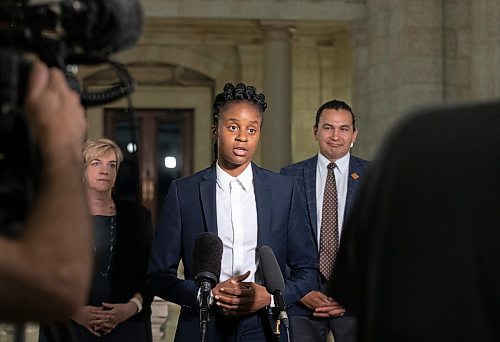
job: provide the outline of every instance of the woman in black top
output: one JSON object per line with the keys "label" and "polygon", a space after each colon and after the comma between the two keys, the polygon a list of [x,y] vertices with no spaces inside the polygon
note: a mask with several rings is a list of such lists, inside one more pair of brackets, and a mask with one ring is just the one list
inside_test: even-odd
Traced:
{"label": "woman in black top", "polygon": [[94,225],[94,253],[95,257],[93,281],[87,305],[82,307],[72,318],[71,326],[79,342],[105,341],[110,342],[150,342],[152,338],[150,321],[152,296],[146,291],[146,274],[151,240],[153,232],[150,212],[140,204],[112,197],[112,191],[123,155],[116,143],[108,139],[91,139],[85,143],[82,151],[84,163],[84,181],[87,193],[88,204]]}

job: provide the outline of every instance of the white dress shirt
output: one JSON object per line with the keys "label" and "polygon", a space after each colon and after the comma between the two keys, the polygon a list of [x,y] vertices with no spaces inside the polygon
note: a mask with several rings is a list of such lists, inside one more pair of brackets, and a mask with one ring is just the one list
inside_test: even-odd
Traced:
{"label": "white dress shirt", "polygon": [[[338,197],[338,218],[339,238],[341,237],[343,224],[347,193],[350,155],[349,153],[335,162],[336,166],[334,170]],[[318,160],[316,174],[316,187],[317,219],[317,231],[318,247],[319,244],[321,225],[324,192],[327,174],[327,167],[330,161],[320,153],[318,153]]]}
{"label": "white dress shirt", "polygon": [[237,177],[233,177],[220,168],[218,164],[216,166],[217,181],[216,192],[216,203],[218,235],[222,241],[223,245],[223,249],[220,280],[221,282],[233,276],[242,274],[247,271],[251,271],[250,276],[244,281],[255,281],[256,261],[257,231],[257,214],[255,196],[253,182],[253,174],[251,164]]}

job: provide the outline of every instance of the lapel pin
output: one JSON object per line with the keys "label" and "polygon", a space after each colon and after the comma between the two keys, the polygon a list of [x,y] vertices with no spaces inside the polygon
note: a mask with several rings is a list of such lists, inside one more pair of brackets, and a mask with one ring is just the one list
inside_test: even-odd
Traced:
{"label": "lapel pin", "polygon": [[356,180],[361,177],[355,172],[351,174],[351,177],[355,180]]}

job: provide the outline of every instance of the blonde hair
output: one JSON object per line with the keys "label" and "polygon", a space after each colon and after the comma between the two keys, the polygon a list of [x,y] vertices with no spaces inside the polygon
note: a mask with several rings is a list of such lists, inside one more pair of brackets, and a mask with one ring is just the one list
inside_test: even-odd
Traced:
{"label": "blonde hair", "polygon": [[117,159],[117,169],[119,168],[120,164],[123,160],[123,154],[119,146],[113,141],[109,139],[105,138],[101,138],[97,139],[90,139],[85,142],[82,149],[82,155],[85,168],[89,162],[102,156],[110,151],[114,151]]}

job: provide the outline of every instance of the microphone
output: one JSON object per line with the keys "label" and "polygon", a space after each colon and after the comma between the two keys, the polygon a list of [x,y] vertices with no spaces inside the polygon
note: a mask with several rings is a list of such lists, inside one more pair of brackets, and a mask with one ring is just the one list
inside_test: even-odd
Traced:
{"label": "microphone", "polygon": [[[65,40],[69,42],[73,42],[82,48],[86,53],[82,55],[77,55],[73,58],[81,58],[88,57],[90,65],[93,63],[92,58],[104,57],[110,54],[133,46],[137,41],[142,33],[143,21],[143,15],[142,8],[138,0],[61,0],[62,16],[62,25],[65,30],[66,36]],[[68,58],[70,63],[73,63],[71,54]],[[77,62],[81,62],[73,64],[82,64],[81,60]]]}
{"label": "microphone", "polygon": [[197,237],[194,244],[194,258],[195,284],[199,287],[198,302],[200,313],[200,327],[202,334],[202,338],[206,333],[206,326],[209,319],[209,310],[213,302],[211,290],[219,281],[221,269],[221,263],[223,248],[222,240],[215,234],[208,232],[204,232]]}
{"label": "microphone", "polygon": [[259,248],[258,253],[259,266],[263,280],[263,282],[268,292],[273,295],[275,303],[277,306],[279,314],[277,319],[283,322],[284,326],[288,329],[288,317],[286,312],[284,300],[282,295],[285,285],[282,273],[273,251],[269,246],[264,245]]}

